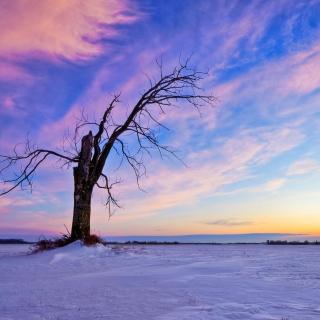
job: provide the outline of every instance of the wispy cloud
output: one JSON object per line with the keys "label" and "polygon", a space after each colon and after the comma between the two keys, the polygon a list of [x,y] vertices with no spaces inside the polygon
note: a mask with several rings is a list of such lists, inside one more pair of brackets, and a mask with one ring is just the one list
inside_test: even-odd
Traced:
{"label": "wispy cloud", "polygon": [[[19,81],[21,82],[32,81],[33,79],[32,75],[31,75],[24,69],[20,66],[14,63],[7,60],[2,60],[4,61],[0,61],[0,80],[4,82],[9,82]],[[1,48],[0,50],[0,57],[1,55]]]}
{"label": "wispy cloud", "polygon": [[287,179],[279,178],[278,179],[274,179],[269,181],[263,185],[260,191],[265,192],[270,192],[275,191],[282,187],[285,184],[286,180]]}
{"label": "wispy cloud", "polygon": [[107,1],[97,0],[88,1],[82,0],[59,0],[55,1],[49,0],[45,0],[38,2],[27,0],[19,0],[15,1],[2,1],[0,5],[0,25],[2,32],[0,39],[0,56],[20,57],[27,55],[41,55],[50,58],[58,59],[83,60],[99,54],[103,51],[99,40],[116,36],[118,33],[114,26],[120,24],[132,23],[135,19],[131,10],[132,6],[129,2],[111,0]]}
{"label": "wispy cloud", "polygon": [[[154,215],[166,209],[190,205],[201,202],[201,199],[217,196],[224,194],[223,188],[252,178],[251,170],[253,166],[262,166],[300,144],[301,140],[297,139],[287,144],[287,135],[280,134],[282,129],[271,131],[264,128],[260,130],[246,130],[224,141],[221,145],[201,153],[196,152],[188,154],[189,167],[173,168],[165,167],[155,160],[149,166],[150,172],[147,178],[141,182],[142,187],[148,190],[148,194],[139,198],[135,192],[136,188],[135,182],[131,184],[127,182],[123,190],[120,189],[120,196],[124,201],[127,215],[119,218],[124,220]],[[240,192],[255,193],[268,193],[280,189],[287,181],[283,178],[275,178],[254,187],[239,187],[228,194]]]}
{"label": "wispy cloud", "polygon": [[311,173],[319,170],[319,164],[316,160],[312,159],[308,158],[310,159],[301,159],[296,161],[289,166],[287,173],[287,175],[291,176],[298,175],[303,175]]}
{"label": "wispy cloud", "polygon": [[270,110],[280,112],[284,110],[275,110],[271,107],[275,102],[279,102],[289,96],[299,96],[311,93],[320,87],[320,46],[317,42],[306,50],[292,53],[284,57],[277,59],[268,61],[252,69],[248,72],[239,75],[224,83],[217,83],[217,91],[219,96],[222,101],[227,102],[234,101],[235,98],[240,99],[252,100],[256,96],[262,97],[271,104]]}
{"label": "wispy cloud", "polygon": [[251,225],[254,223],[251,221],[242,221],[230,219],[229,220],[223,219],[218,219],[220,220],[206,221],[201,223],[208,225],[222,226],[226,226],[230,227],[235,226],[242,226]]}

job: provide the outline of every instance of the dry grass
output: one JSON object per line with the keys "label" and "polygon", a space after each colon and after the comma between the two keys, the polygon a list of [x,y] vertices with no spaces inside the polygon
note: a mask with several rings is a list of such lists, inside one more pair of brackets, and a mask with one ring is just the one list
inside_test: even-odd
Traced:
{"label": "dry grass", "polygon": [[[44,251],[51,250],[56,248],[63,247],[75,241],[73,238],[71,238],[70,234],[63,234],[62,236],[58,238],[48,239],[45,238],[40,240],[34,244],[31,250],[31,253],[36,253]],[[106,245],[106,242],[100,237],[94,234],[91,235],[82,240],[83,245],[88,246],[93,246],[97,244],[101,244]]]}
{"label": "dry grass", "polygon": [[88,246],[92,246],[97,244],[101,244],[105,245],[107,244],[106,241],[105,241],[100,237],[97,235],[93,234],[87,237],[82,241],[84,245]]}
{"label": "dry grass", "polygon": [[32,249],[32,253],[35,253],[49,250],[65,246],[73,242],[74,240],[68,235],[67,234],[63,234],[60,238],[47,239],[45,238],[41,239],[33,245]]}

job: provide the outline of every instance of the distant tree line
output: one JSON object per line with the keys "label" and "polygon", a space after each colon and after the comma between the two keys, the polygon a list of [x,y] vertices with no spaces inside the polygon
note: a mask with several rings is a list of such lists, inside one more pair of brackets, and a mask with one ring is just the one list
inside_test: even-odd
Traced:
{"label": "distant tree line", "polygon": [[267,240],[267,245],[320,245],[320,241],[307,241],[309,240],[301,241],[296,241],[278,240]]}
{"label": "distant tree line", "polygon": [[0,244],[31,244],[34,242],[29,242],[22,239],[0,239]]}

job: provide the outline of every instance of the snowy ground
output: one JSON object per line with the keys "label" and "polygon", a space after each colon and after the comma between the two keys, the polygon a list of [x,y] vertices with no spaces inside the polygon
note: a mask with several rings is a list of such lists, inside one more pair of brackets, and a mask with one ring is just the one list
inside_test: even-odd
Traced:
{"label": "snowy ground", "polygon": [[25,255],[27,247],[16,245],[0,245],[0,319],[83,319],[142,320],[147,319],[165,320],[210,319],[214,320],[231,319],[299,320],[320,319],[320,246],[299,246],[233,245],[221,246],[199,245],[164,246],[134,246],[107,248],[102,247],[88,248],[74,244],[68,247],[34,255]]}

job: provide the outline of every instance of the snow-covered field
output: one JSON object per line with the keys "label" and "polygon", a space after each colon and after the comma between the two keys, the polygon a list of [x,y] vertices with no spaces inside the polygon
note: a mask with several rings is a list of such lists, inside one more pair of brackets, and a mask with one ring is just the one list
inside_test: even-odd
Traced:
{"label": "snow-covered field", "polygon": [[33,255],[26,255],[27,246],[13,245],[0,245],[0,319],[111,319],[132,320],[155,319],[159,320],[210,319],[214,320],[231,319],[299,320],[320,319],[320,246],[310,246],[225,245],[221,246],[199,245],[159,246],[123,246],[86,248],[76,243],[64,248]]}

